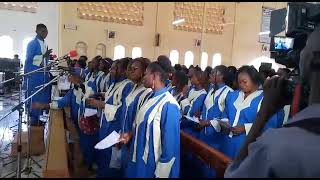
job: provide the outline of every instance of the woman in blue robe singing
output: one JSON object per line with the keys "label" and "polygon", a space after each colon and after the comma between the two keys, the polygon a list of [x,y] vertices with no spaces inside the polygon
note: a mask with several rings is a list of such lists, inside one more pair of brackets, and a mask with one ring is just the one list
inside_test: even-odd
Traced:
{"label": "woman in blue robe singing", "polygon": [[[148,89],[144,87],[142,81],[144,74],[145,71],[150,62],[150,60],[149,59],[140,57],[133,60],[131,64],[128,66],[127,71],[127,76],[133,83],[134,84],[132,89],[129,94],[126,98],[125,100],[125,104],[123,105],[122,116],[120,119],[122,120],[121,125],[121,138],[126,135],[132,131],[133,122],[135,118],[137,111],[137,105],[140,97],[148,94],[146,93],[151,91],[150,87],[149,89]],[[129,148],[131,141],[129,144],[124,145],[124,144],[120,145],[121,151],[121,163],[122,175],[124,175],[124,170],[126,169],[129,158],[128,154]]]}
{"label": "woman in blue robe singing", "polygon": [[[126,70],[130,60],[130,58],[122,58],[124,59],[117,60],[113,63],[110,70],[110,74],[112,79],[112,83],[105,94],[104,101],[101,101],[91,98],[87,100],[87,103],[92,106],[99,108],[103,110],[103,114],[100,121],[99,137],[99,141],[103,140],[103,139],[114,131],[119,132],[121,128],[121,118],[123,113],[123,106],[125,103],[126,98],[132,89],[133,85],[131,81],[127,79],[126,74]],[[97,150],[97,162],[98,168],[97,177],[120,177],[120,167],[112,164],[111,158],[113,158],[119,154],[119,149],[114,146],[109,148]]]}
{"label": "woman in blue robe singing", "polygon": [[[82,99],[80,109],[79,118],[87,117],[86,116],[86,112],[89,110],[97,111],[96,107],[91,106],[87,104],[86,105],[86,100],[92,96],[94,96],[98,93],[96,83],[98,76],[98,69],[100,62],[103,58],[101,56],[97,56],[92,59],[88,65],[90,71],[87,75],[85,79],[85,82],[83,83],[85,87],[85,93]],[[87,133],[80,127],[81,123],[79,125],[80,129],[79,134],[80,147],[83,153],[85,164],[91,168],[96,161],[96,151],[94,148],[95,145],[98,141],[98,130],[92,131],[94,132]],[[97,114],[98,113],[94,114],[90,114],[93,116]]]}
{"label": "woman in blue robe singing", "polygon": [[259,85],[261,84],[261,80],[258,71],[252,66],[242,66],[238,71],[238,82],[240,90],[237,90],[229,93],[227,97],[224,111],[219,122],[219,125],[224,133],[224,138],[222,146],[222,152],[224,153],[232,159],[235,157],[250,130],[251,127],[256,118],[260,101],[263,97],[263,91],[258,89]]}
{"label": "woman in blue robe singing", "polygon": [[109,73],[111,65],[112,65],[112,60],[109,58],[105,58],[101,60],[99,64],[99,72],[96,83],[98,93],[99,92],[105,92],[108,88],[110,84],[110,73]]}
{"label": "woman in blue robe singing", "polygon": [[173,74],[172,81],[172,86],[169,90],[170,93],[174,96],[178,103],[180,103],[183,99],[184,93],[188,88],[188,78],[187,74],[186,74],[182,71],[177,71]]}
{"label": "woman in blue robe singing", "polygon": [[[220,145],[223,138],[222,133],[215,131],[216,124],[219,118],[220,118],[225,107],[225,100],[229,92],[234,91],[226,84],[228,71],[226,66],[222,65],[218,65],[212,70],[210,74],[210,81],[208,93],[206,97],[200,118],[199,129],[201,129],[200,134],[200,139],[209,145],[217,150],[220,150]],[[215,177],[215,172],[209,167],[201,162],[201,169],[203,177]]]}
{"label": "woman in blue robe singing", "polygon": [[[207,94],[206,90],[204,89],[203,74],[202,70],[200,68],[196,67],[192,75],[191,79],[191,83],[194,87],[189,90],[188,94],[184,96],[186,98],[180,102],[182,113],[185,116],[191,118],[198,117],[199,119],[201,112],[201,111],[205,98]],[[183,117],[182,119],[181,126],[182,130],[196,137],[199,137],[199,131],[194,129],[197,127],[197,123],[187,119],[187,118]]]}
{"label": "woman in blue robe singing", "polygon": [[180,134],[179,121],[181,117],[179,105],[172,95],[166,90],[165,81],[167,79],[166,64],[159,62],[152,62],[148,67],[144,76],[143,83],[146,88],[151,88],[152,92],[137,105],[140,107],[136,115],[131,136],[127,135],[122,142],[127,143],[132,138],[129,155],[130,159],[126,172],[126,177],[145,178],[166,178],[170,177],[174,178],[179,177],[180,165]]}
{"label": "woman in blue robe singing", "polygon": [[84,91],[81,85],[84,80],[85,74],[84,69],[78,68],[74,68],[69,77],[69,81],[74,84],[73,88],[68,91],[64,97],[60,99],[47,104],[43,103],[34,103],[33,102],[32,107],[36,109],[61,109],[65,107],[70,107],[70,109],[71,119],[79,133],[78,119],[79,121],[79,112],[81,100],[82,96],[84,95]]}
{"label": "woman in blue robe singing", "polygon": [[209,87],[209,91],[204,102],[200,119],[199,127],[201,130],[200,135],[200,139],[202,140],[212,147],[218,150],[220,149],[221,138],[221,134],[216,132],[215,127],[217,119],[220,119],[225,107],[225,100],[229,92],[234,91],[226,84],[227,78],[227,67],[223,65],[220,65],[215,67],[210,75],[210,79],[211,83]]}

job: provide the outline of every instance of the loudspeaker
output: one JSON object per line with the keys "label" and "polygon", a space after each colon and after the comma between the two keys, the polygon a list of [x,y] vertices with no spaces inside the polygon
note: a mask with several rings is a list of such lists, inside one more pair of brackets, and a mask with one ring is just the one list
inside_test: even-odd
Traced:
{"label": "loudspeaker", "polygon": [[108,35],[108,38],[111,39],[115,38],[116,34],[116,32],[114,31],[110,31]]}
{"label": "loudspeaker", "polygon": [[160,46],[160,35],[158,32],[155,36],[155,45],[156,47]]}
{"label": "loudspeaker", "polygon": [[196,47],[200,47],[201,45],[201,40],[197,39],[195,39],[195,43],[194,46]]}

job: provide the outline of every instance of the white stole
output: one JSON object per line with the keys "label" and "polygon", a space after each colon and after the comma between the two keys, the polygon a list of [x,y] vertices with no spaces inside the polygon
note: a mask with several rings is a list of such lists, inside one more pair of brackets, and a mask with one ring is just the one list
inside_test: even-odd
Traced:
{"label": "white stole", "polygon": [[123,121],[124,121],[123,125],[122,130],[124,130],[125,123],[126,123],[125,121],[127,117],[128,109],[128,108],[132,103],[137,95],[141,92],[147,89],[142,85],[138,86],[136,85],[138,84],[135,84],[132,90],[128,95],[125,100],[126,102],[126,108],[125,117]]}
{"label": "white stole", "polygon": [[124,88],[130,81],[126,79],[127,80],[124,80],[115,84],[114,87],[115,88],[111,88],[114,86],[111,86],[105,94],[105,101],[107,101],[112,95],[113,97],[113,104],[105,104],[104,113],[108,122],[114,121],[114,117],[118,108],[122,105],[121,99],[122,97],[122,92]]}
{"label": "white stole", "polygon": [[190,106],[189,111],[187,113],[188,116],[190,116],[189,114],[193,104],[199,96],[206,93],[207,92],[203,89],[197,91],[193,89],[191,89],[189,94],[188,98],[185,99],[180,102],[181,108],[184,112],[184,110],[189,104]]}
{"label": "white stole", "polygon": [[162,97],[163,97],[152,110],[148,115],[147,124],[146,135],[146,139],[143,156],[143,159],[146,165],[148,159],[149,151],[149,142],[150,130],[149,128],[151,123],[153,122],[153,145],[155,161],[157,165],[155,173],[157,177],[168,177],[173,164],[175,160],[175,156],[167,163],[163,163],[159,162],[160,155],[162,154],[161,141],[161,119],[162,109],[165,103],[169,102],[175,104],[179,107],[179,105],[172,95],[167,91],[164,95],[160,95],[156,97],[149,99],[141,108],[136,117],[137,128],[136,129],[133,156],[132,162],[136,162],[136,153],[137,141],[137,137],[139,126],[143,121],[147,111],[153,105]]}
{"label": "white stole", "polygon": [[[236,113],[234,121],[232,125],[232,127],[235,127],[238,123],[241,111],[244,109],[249,107],[253,99],[260,95],[263,91],[262,90],[258,90],[252,93],[245,99],[244,98],[245,95],[243,91],[240,91],[238,97],[234,103],[235,104],[233,104],[236,109]],[[252,124],[253,123],[247,123],[247,126],[245,123],[246,134],[248,134],[251,128]],[[233,135],[232,131],[231,133],[230,131],[229,137],[231,138]]]}

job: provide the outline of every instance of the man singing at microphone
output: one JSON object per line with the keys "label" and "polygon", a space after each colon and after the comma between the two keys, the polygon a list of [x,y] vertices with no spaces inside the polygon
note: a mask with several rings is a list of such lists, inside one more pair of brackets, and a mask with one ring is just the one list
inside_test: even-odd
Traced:
{"label": "man singing at microphone", "polygon": [[[49,56],[53,49],[49,49],[44,39],[47,37],[48,33],[47,27],[43,24],[37,24],[36,31],[37,35],[33,40],[28,43],[27,48],[25,65],[24,69],[24,73],[27,73],[43,67],[46,65],[49,59]],[[30,103],[49,103],[51,99],[51,85],[47,86],[47,87],[31,98],[31,102],[29,101],[26,105],[27,111],[29,112],[31,125],[34,126],[40,126],[43,124],[39,121],[39,117],[42,113],[42,111],[38,109],[33,109],[30,107]],[[31,95],[39,89],[44,84],[50,82],[50,75],[48,70],[46,74],[43,73],[43,70],[40,71],[27,76],[24,80],[24,86],[27,90],[25,96],[27,97]]]}

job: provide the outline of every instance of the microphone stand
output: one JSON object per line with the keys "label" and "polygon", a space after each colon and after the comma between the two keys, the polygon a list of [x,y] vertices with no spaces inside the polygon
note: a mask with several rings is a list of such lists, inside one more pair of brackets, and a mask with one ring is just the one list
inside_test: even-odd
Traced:
{"label": "microphone stand", "polygon": [[34,73],[39,72],[42,70],[43,70],[45,75],[46,69],[46,68],[53,67],[51,66],[57,65],[62,62],[67,60],[65,59],[61,59],[63,60],[59,60],[55,62],[53,62],[48,65],[47,64],[46,62],[45,65],[45,66],[34,70],[27,73],[21,74],[16,77],[0,82],[0,84],[4,84],[13,80],[19,79],[23,77],[23,76],[27,76]]}
{"label": "microphone stand", "polygon": [[[21,141],[22,121],[23,106],[27,101],[40,92],[48,86],[54,82],[58,80],[58,79],[61,75],[59,73],[59,75],[47,83],[41,88],[28,97],[23,101],[21,100],[22,94],[22,81],[20,78],[20,91],[19,104],[14,107],[10,110],[10,112],[3,116],[0,120],[0,122],[12,113],[16,111],[17,109],[19,112],[19,119],[18,130],[17,149],[17,163],[16,176],[17,178],[21,178],[21,152],[22,148]],[[30,156],[30,139],[28,138],[29,149],[28,156]],[[23,171],[27,171],[30,172],[30,166],[28,169],[28,167]],[[28,135],[30,134],[30,130],[28,130]],[[40,168],[42,167],[39,164]]]}

